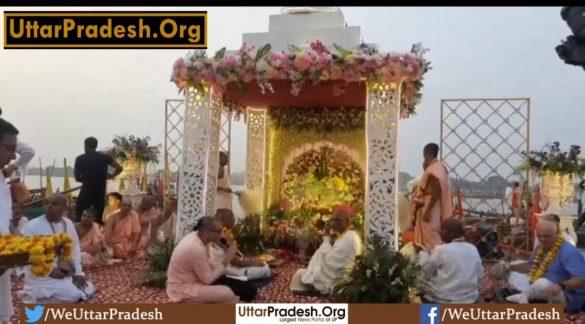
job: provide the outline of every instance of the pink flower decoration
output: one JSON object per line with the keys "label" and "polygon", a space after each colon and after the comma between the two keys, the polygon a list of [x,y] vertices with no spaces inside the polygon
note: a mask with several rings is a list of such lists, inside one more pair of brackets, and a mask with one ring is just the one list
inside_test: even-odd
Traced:
{"label": "pink flower decoration", "polygon": [[323,69],[328,68],[331,64],[331,56],[329,55],[320,55],[318,58],[317,66],[321,69]]}
{"label": "pink flower decoration", "polygon": [[333,80],[337,80],[343,78],[343,71],[336,65],[332,65],[330,72],[330,78]]}
{"label": "pink flower decoration", "polygon": [[230,56],[218,62],[218,67],[224,69],[231,69],[236,65],[237,61],[236,57],[234,56]]}
{"label": "pink flower decoration", "polygon": [[311,64],[307,57],[304,53],[300,53],[296,55],[294,61],[294,65],[298,71],[303,72],[307,70],[310,66]]}
{"label": "pink flower decoration", "polygon": [[373,59],[369,59],[364,62],[364,68],[367,69],[372,70],[376,70],[379,66],[378,61],[377,63],[376,59],[372,58]]}
{"label": "pink flower decoration", "polygon": [[[331,54],[327,47],[317,40],[310,44],[310,50],[303,52],[270,52],[259,61],[255,60],[255,48],[244,43],[237,53],[221,59],[208,58],[201,53],[196,53],[187,60],[182,58],[174,61],[171,79],[179,88],[184,89],[190,85],[197,84],[213,87],[219,91],[225,91],[225,86],[230,82],[237,81],[250,82],[257,78],[259,83],[265,87],[272,88],[268,80],[280,80],[285,79],[291,81],[291,93],[298,95],[305,84],[316,83],[328,80],[338,80],[333,89],[337,95],[345,91],[346,83],[358,81],[364,79],[372,81],[391,82],[402,79],[409,80],[420,80],[424,71],[426,64],[422,55],[424,51],[416,50],[412,53],[367,54],[361,51],[352,52],[344,56],[343,60],[334,62]],[[402,89],[402,95],[403,103],[401,109],[402,114],[410,114],[419,100],[415,97],[420,96],[420,83],[415,84],[406,82]]]}
{"label": "pink flower decoration", "polygon": [[310,48],[314,51],[320,54],[325,53],[329,54],[330,53],[327,47],[323,45],[320,41],[316,40],[316,41],[310,43]]}

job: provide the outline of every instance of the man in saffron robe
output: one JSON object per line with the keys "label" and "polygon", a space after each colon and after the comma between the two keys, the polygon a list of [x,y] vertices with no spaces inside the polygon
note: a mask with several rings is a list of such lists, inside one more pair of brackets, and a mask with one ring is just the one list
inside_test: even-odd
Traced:
{"label": "man in saffron robe", "polygon": [[108,221],[105,228],[105,235],[106,243],[113,251],[114,258],[124,259],[135,255],[137,250],[138,242],[140,238],[141,228],[139,217],[137,213],[132,210],[132,200],[128,197],[124,197],[122,203],[120,211],[112,216]]}
{"label": "man in saffron robe", "polygon": [[451,217],[453,209],[451,195],[451,185],[448,171],[443,162],[437,159],[439,147],[434,143],[429,143],[424,147],[423,154],[426,167],[414,197],[415,205],[413,209],[413,215],[415,223],[415,243],[430,249],[441,243],[440,232],[441,224],[442,220]]}
{"label": "man in saffron robe", "polygon": [[107,263],[107,253],[103,231],[100,225],[95,221],[97,217],[97,210],[90,208],[84,211],[81,221],[76,224],[76,231],[80,239],[81,249],[81,261],[83,266],[87,267],[91,266],[97,262],[103,264]]}
{"label": "man in saffron robe", "polygon": [[121,194],[117,192],[112,192],[108,194],[107,199],[107,203],[104,209],[104,211],[102,217],[102,224],[106,224],[108,219],[113,215],[118,212],[119,212],[120,208],[121,202],[123,198]]}
{"label": "man in saffron robe", "polygon": [[156,206],[156,201],[155,197],[151,196],[144,197],[136,210],[139,216],[141,227],[141,232],[139,242],[137,248],[137,253],[140,255],[145,253],[149,245],[152,240],[152,237],[158,227],[155,223],[161,216],[161,212]]}

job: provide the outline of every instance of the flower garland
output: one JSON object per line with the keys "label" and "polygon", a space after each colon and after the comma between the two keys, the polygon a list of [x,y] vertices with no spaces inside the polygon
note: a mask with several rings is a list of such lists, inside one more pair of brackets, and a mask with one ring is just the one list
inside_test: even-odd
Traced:
{"label": "flower garland", "polygon": [[64,233],[60,233],[52,236],[38,236],[22,237],[11,235],[0,236],[0,256],[7,256],[23,254],[28,254],[28,260],[31,266],[31,272],[37,276],[44,276],[48,275],[53,267],[53,264],[56,258],[56,250],[61,246],[61,257],[67,261],[71,261],[72,257],[72,253],[73,243],[70,237]]}
{"label": "flower garland", "polygon": [[123,163],[133,159],[134,160],[141,164],[155,163],[159,163],[158,157],[160,153],[161,144],[155,146],[150,144],[151,139],[149,136],[141,138],[130,135],[129,137],[117,135],[112,141],[114,147],[108,153],[117,160]]}
{"label": "flower garland", "polygon": [[549,267],[552,262],[556,257],[560,248],[564,241],[563,235],[559,235],[554,245],[550,250],[547,255],[543,262],[541,263],[545,250],[544,246],[541,245],[538,249],[536,253],[530,269],[529,276],[530,281],[534,282],[539,279],[545,275]]}
{"label": "flower garland", "polygon": [[526,155],[526,161],[522,167],[525,170],[530,170],[540,174],[547,172],[551,172],[555,173],[581,176],[585,175],[585,160],[579,157],[581,153],[581,146],[572,144],[568,152],[561,150],[559,141],[556,141],[551,144],[547,144],[545,150],[539,151],[521,152]]}
{"label": "flower garland", "polygon": [[342,132],[350,131],[363,128],[365,124],[365,109],[362,107],[346,107],[332,108],[328,107],[318,108],[271,107],[268,111],[268,113],[276,130],[283,128],[299,131],[306,130],[313,130],[319,133],[325,133],[337,131]]}
{"label": "flower garland", "polygon": [[[205,51],[197,51],[186,58],[180,58],[174,64],[171,80],[183,91],[192,85],[200,90],[208,86],[221,93],[225,92],[228,83],[235,82],[241,90],[246,83],[256,80],[263,94],[267,91],[274,93],[270,80],[291,80],[291,94],[297,95],[305,84],[317,84],[324,81],[338,81],[333,88],[335,96],[345,92],[345,85],[350,82],[366,81],[370,85],[380,82],[386,83],[404,81],[401,96],[401,117],[406,118],[414,114],[415,106],[420,102],[423,75],[430,69],[430,64],[423,56],[426,51],[420,44],[413,45],[410,53],[401,54],[395,53],[383,54],[366,46],[358,46],[357,50],[351,51],[334,44],[337,53],[333,53],[319,41],[313,41],[306,52],[295,46],[289,46],[289,51],[271,51],[271,45],[267,44],[258,50],[244,43],[237,53],[226,56],[226,49],[222,48],[212,58],[208,58]],[[242,107],[236,107],[236,116],[242,112]]]}

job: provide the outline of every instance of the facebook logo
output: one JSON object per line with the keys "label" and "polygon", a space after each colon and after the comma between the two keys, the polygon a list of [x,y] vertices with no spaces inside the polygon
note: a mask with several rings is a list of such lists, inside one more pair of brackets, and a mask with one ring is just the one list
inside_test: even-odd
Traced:
{"label": "facebook logo", "polygon": [[421,304],[420,307],[420,312],[419,316],[420,320],[420,324],[440,324],[440,305],[438,304]]}

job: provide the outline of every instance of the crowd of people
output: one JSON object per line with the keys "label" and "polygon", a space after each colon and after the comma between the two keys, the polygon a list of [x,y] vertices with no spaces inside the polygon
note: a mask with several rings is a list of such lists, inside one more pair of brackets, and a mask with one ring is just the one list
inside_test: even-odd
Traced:
{"label": "crowd of people", "polygon": [[[447,166],[438,159],[438,145],[431,143],[425,146],[423,152],[423,175],[416,181],[413,190],[411,226],[408,230],[415,231],[411,247],[415,249],[404,249],[405,252],[414,251],[414,257],[423,268],[423,275],[421,279],[425,302],[444,303],[471,303],[482,302],[478,292],[479,283],[484,276],[484,269],[476,246],[469,243],[466,234],[463,220],[454,216],[451,195],[452,191]],[[507,301],[517,303],[540,302],[559,303],[564,305],[567,312],[585,311],[585,255],[575,247],[574,243],[560,228],[560,217],[550,213],[540,217],[535,227],[536,237],[531,256],[527,261],[507,262],[503,261],[494,268],[494,276],[501,279],[506,278],[511,292],[517,293],[506,296]]]}
{"label": "crowd of people", "polygon": [[85,139],[85,153],[76,158],[74,170],[75,179],[82,184],[73,215],[69,215],[70,200],[64,194],[56,193],[46,197],[43,201],[44,214],[31,220],[27,219],[27,209],[26,204],[30,199],[30,194],[19,189],[24,187],[19,181],[26,165],[35,154],[33,148],[18,139],[19,131],[14,125],[0,117],[0,211],[0,235],[33,236],[44,236],[65,233],[72,241],[72,257],[70,262],[58,254],[52,269],[45,277],[34,274],[28,266],[16,267],[9,264],[0,264],[0,323],[7,323],[14,312],[11,291],[11,276],[24,276],[24,287],[16,294],[23,303],[72,303],[88,299],[99,289],[86,279],[84,270],[96,264],[112,264],[127,258],[146,256],[158,239],[157,233],[165,231],[168,238],[170,230],[170,218],[176,212],[177,204],[176,199],[166,199],[164,211],[159,210],[157,198],[150,195],[145,196],[137,206],[133,206],[129,198],[114,192],[109,194],[106,208],[106,181],[116,176],[122,171],[122,167],[109,156],[97,151],[97,140],[92,137]]}
{"label": "crowd of people", "polygon": [[[23,203],[13,197],[7,183],[11,176],[34,155],[34,150],[18,140],[19,131],[9,122],[0,118],[0,167],[5,171],[0,174],[0,235],[10,234],[24,236],[66,234],[73,240],[72,261],[68,262],[58,256],[51,272],[45,276],[36,276],[27,267],[16,268],[5,265],[0,266],[0,322],[7,322],[13,314],[10,285],[11,275],[24,275],[24,287],[17,295],[24,303],[70,303],[88,299],[99,289],[86,279],[83,269],[96,264],[109,264],[128,258],[145,256],[158,238],[158,234],[168,223],[177,208],[177,200],[165,201],[165,209],[161,211],[154,196],[147,195],[135,207],[131,198],[115,192],[106,195],[106,181],[121,173],[122,167],[110,157],[97,151],[97,140],[91,137],[85,140],[85,152],[76,159],[74,172],[76,180],[82,184],[73,216],[67,217],[69,199],[58,192],[44,199],[44,215],[28,221]],[[413,234],[414,259],[422,268],[421,280],[425,302],[442,303],[481,303],[478,286],[484,275],[482,261],[476,247],[465,240],[464,220],[454,217],[448,168],[438,157],[438,145],[431,143],[424,147],[423,175],[417,180],[412,200],[411,230]],[[216,303],[250,302],[254,300],[257,290],[253,280],[269,280],[273,275],[267,263],[256,257],[246,256],[239,250],[232,231],[237,219],[230,207],[231,191],[228,184],[219,186],[216,214],[199,219],[192,232],[181,238],[173,251],[167,273],[166,291],[171,302]],[[538,240],[528,262],[514,264],[502,263],[495,268],[495,274],[507,279],[518,294],[509,297],[509,301],[523,303],[538,300],[563,303],[569,311],[585,310],[585,258],[560,232],[558,217],[549,215],[541,218],[536,228]],[[363,251],[363,243],[357,232],[351,228],[351,216],[345,208],[335,210],[323,233],[322,242],[309,261],[307,268],[299,269],[290,280],[290,289],[295,294],[314,294],[326,296]],[[219,183],[225,182],[227,154],[220,156]],[[337,239],[332,240],[332,232],[338,233]]]}

